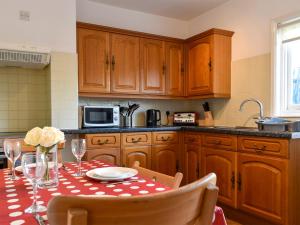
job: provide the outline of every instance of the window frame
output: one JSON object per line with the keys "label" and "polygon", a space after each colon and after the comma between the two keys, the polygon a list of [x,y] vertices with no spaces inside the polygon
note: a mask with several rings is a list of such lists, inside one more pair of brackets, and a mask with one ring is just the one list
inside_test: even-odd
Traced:
{"label": "window frame", "polygon": [[271,42],[272,45],[271,50],[271,111],[271,115],[278,117],[285,117],[300,118],[300,105],[293,110],[286,110],[288,105],[287,91],[286,90],[288,85],[287,82],[288,79],[285,79],[285,68],[281,65],[284,65],[284,55],[280,54],[283,50],[281,49],[282,45],[282,42],[278,43],[279,40],[278,35],[278,24],[283,23],[294,20],[300,20],[300,12],[295,14],[279,18],[272,21],[271,26],[272,39]]}

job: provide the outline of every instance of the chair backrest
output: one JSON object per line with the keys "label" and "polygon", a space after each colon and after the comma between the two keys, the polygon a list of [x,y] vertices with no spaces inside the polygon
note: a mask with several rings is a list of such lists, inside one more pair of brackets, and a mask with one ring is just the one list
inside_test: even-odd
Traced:
{"label": "chair backrest", "polygon": [[216,186],[216,175],[212,173],[195,182],[182,187],[178,189],[160,193],[141,196],[127,197],[112,197],[90,196],[56,196],[49,201],[47,213],[48,219],[50,225],[211,225],[212,223],[215,205],[217,200],[218,190]]}
{"label": "chair backrest", "polygon": [[136,169],[139,173],[139,175],[146,177],[163,184],[174,189],[180,188],[179,187],[183,177],[183,174],[179,172],[176,173],[174,177],[147,169],[139,166],[141,164],[137,161],[135,161],[132,167],[132,168]]}

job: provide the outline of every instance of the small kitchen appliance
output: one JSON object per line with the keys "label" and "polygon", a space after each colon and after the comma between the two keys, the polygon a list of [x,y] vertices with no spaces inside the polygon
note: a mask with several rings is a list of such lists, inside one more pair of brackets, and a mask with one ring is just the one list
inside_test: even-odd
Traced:
{"label": "small kitchen appliance", "polygon": [[198,113],[194,112],[175,112],[174,115],[173,124],[179,126],[195,126],[197,124],[198,116],[199,118]]}
{"label": "small kitchen appliance", "polygon": [[148,111],[147,109],[146,116],[146,121],[147,121],[146,123],[147,127],[153,127],[161,125],[161,114],[160,110],[153,109],[149,109]]}
{"label": "small kitchen appliance", "polygon": [[96,127],[108,127],[119,126],[120,124],[120,113],[119,106],[81,106],[79,112],[79,120],[82,125],[81,127],[83,128]]}

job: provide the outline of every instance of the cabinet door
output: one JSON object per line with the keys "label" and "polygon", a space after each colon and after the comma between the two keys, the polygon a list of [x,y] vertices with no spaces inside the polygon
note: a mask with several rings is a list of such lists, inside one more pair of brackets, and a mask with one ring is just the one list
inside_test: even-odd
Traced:
{"label": "cabinet door", "polygon": [[139,93],[139,38],[131,36],[125,35],[112,34],[111,39],[111,72],[112,92],[119,93],[126,93],[135,94]]}
{"label": "cabinet door", "polygon": [[259,156],[242,153],[240,153],[238,159],[238,181],[239,185],[238,190],[238,206],[240,209],[262,217],[273,222],[281,224],[287,224],[286,219],[287,215],[287,184],[288,180],[287,167],[287,160],[274,158],[269,158],[265,156]]}
{"label": "cabinet door", "polygon": [[177,159],[177,153],[178,145],[161,145],[157,146],[153,146],[152,149],[152,170],[165,174],[172,176],[174,176],[179,169],[179,162]]}
{"label": "cabinet door", "polygon": [[190,183],[195,181],[199,179],[200,175],[200,154],[201,154],[200,150],[200,146],[198,145],[189,144],[185,144],[184,155],[185,153],[185,177],[186,183]]}
{"label": "cabinet door", "polygon": [[217,185],[219,188],[219,193],[218,200],[223,203],[232,207],[236,207],[236,196],[237,194],[235,182],[236,174],[236,167],[237,153],[224,150],[219,150],[207,148],[202,148],[202,176],[212,172],[217,175]]}
{"label": "cabinet door", "polygon": [[79,80],[79,92],[104,93],[110,92],[110,77],[109,54],[109,34],[106,32],[78,28],[78,58]]}
{"label": "cabinet door", "polygon": [[189,96],[198,95],[212,94],[212,76],[211,69],[212,71],[211,62],[211,45],[210,36],[203,38],[194,42],[190,43],[188,51],[188,74],[187,85],[188,83],[187,91]]}
{"label": "cabinet door", "polygon": [[113,165],[120,165],[120,149],[111,149],[108,148],[104,149],[99,149],[87,150],[84,156],[84,160],[88,160],[86,161],[93,160],[100,160],[109,163]]}
{"label": "cabinet door", "polygon": [[141,85],[142,93],[147,94],[165,94],[165,75],[166,71],[165,60],[165,55],[164,42],[162,41],[150,39],[140,39],[141,73],[141,80],[142,84]]}
{"label": "cabinet door", "polygon": [[139,161],[141,167],[151,169],[151,146],[137,146],[135,147],[127,147],[122,149],[122,161],[124,166],[128,167],[132,167],[132,166],[135,161]]}
{"label": "cabinet door", "polygon": [[166,42],[166,94],[172,96],[183,96],[184,94],[184,74],[183,53],[183,45],[179,43]]}

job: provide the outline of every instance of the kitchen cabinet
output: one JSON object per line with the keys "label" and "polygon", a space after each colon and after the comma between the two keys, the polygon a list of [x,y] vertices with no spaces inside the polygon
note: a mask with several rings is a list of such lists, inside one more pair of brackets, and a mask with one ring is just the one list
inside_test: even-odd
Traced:
{"label": "kitchen cabinet", "polygon": [[153,132],[152,135],[152,170],[172,176],[174,176],[179,170],[180,165],[179,156],[180,147],[179,143],[178,132]]}
{"label": "kitchen cabinet", "polygon": [[231,54],[231,38],[233,32],[217,29],[212,29],[185,40],[107,27],[77,22],[77,35],[79,95],[87,97],[139,98],[175,99],[192,98],[226,98],[230,97],[230,76]]}
{"label": "kitchen cabinet", "polygon": [[166,53],[166,94],[169,96],[183,96],[184,94],[184,61],[183,48],[183,44],[179,43],[171,42],[167,42],[165,43]]}
{"label": "kitchen cabinet", "polygon": [[202,177],[209,173],[214,172],[217,176],[217,185],[219,189],[218,201],[230,206],[236,208],[237,204],[236,191],[236,177],[237,153],[232,151],[226,151],[226,150],[203,147],[201,156],[202,160]]}
{"label": "kitchen cabinet", "polygon": [[135,161],[139,161],[141,167],[151,169],[151,146],[138,146],[134,147],[124,147],[122,150],[122,160],[123,166],[130,167],[132,167]]}
{"label": "kitchen cabinet", "polygon": [[124,166],[131,167],[135,161],[139,161],[140,162],[140,166],[146,168],[151,169],[151,132],[142,132],[138,133],[125,133],[121,135],[122,141],[122,163]]}
{"label": "kitchen cabinet", "polygon": [[111,164],[114,165],[120,166],[120,149],[108,148],[106,149],[91,149],[87,150],[83,159],[88,161],[91,160],[100,160]]}
{"label": "kitchen cabinet", "polygon": [[188,133],[184,134],[184,174],[185,182],[187,183],[191,183],[199,179],[200,178],[201,162],[201,135],[199,135],[192,133]]}
{"label": "kitchen cabinet", "polygon": [[117,93],[138,94],[140,91],[140,79],[139,72],[140,74],[139,55],[139,38],[134,36],[115,34],[111,34],[111,76],[112,92]]}
{"label": "kitchen cabinet", "polygon": [[77,46],[78,50],[78,74],[79,92],[84,93],[84,92],[109,93],[110,91],[110,75],[109,52],[109,33],[101,31],[81,28],[77,28],[77,38],[78,42]]}
{"label": "kitchen cabinet", "polygon": [[101,160],[109,163],[115,165],[121,165],[121,152],[120,147],[121,149],[120,133],[104,133],[102,134],[88,134],[84,137],[86,140],[87,150],[83,158],[83,160]]}
{"label": "kitchen cabinet", "polygon": [[165,45],[163,41],[154,39],[140,38],[140,47],[141,53],[140,51],[141,73],[141,92],[144,94],[159,94],[164,95],[165,93],[166,68],[165,61]]}
{"label": "kitchen cabinet", "polygon": [[231,39],[233,32],[216,29],[212,29],[208,31],[187,39],[187,61],[187,93],[188,97],[205,97],[221,97],[226,98],[230,97],[231,89],[230,85],[231,83]]}
{"label": "kitchen cabinet", "polygon": [[246,153],[240,153],[238,157],[238,206],[240,209],[250,213],[264,218],[270,221],[280,224],[287,224],[286,221],[288,211],[287,208],[288,195],[287,191],[288,177],[288,170],[287,161],[283,159],[248,154]]}

